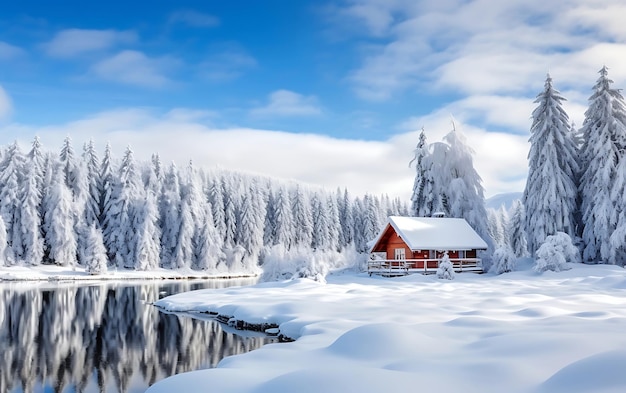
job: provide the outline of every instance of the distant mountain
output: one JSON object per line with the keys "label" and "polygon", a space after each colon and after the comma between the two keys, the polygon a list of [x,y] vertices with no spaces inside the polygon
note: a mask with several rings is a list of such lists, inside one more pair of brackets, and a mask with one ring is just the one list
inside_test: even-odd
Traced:
{"label": "distant mountain", "polygon": [[514,201],[522,198],[523,192],[513,192],[511,193],[507,193],[497,194],[485,200],[485,204],[486,208],[499,209],[503,204],[508,211]]}

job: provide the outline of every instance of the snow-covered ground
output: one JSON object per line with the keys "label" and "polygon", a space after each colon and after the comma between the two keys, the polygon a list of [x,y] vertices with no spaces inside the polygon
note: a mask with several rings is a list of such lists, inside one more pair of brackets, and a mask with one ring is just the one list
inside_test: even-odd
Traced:
{"label": "snow-covered ground", "polygon": [[626,392],[626,296],[626,270],[613,266],[576,264],[570,271],[538,274],[529,269],[498,276],[491,275],[457,274],[454,281],[439,280],[434,276],[415,275],[397,278],[387,278],[348,274],[329,276],[326,284],[304,279],[245,287],[197,291],[175,295],[158,301],[156,305],[169,310],[214,312],[252,323],[274,323],[279,325],[281,333],[297,340],[293,342],[271,344],[249,353],[223,359],[217,368],[176,375],[151,386],[149,393],[180,391],[191,392],[210,391],[246,393],[317,392],[464,392],[551,393],[568,392],[621,393]]}
{"label": "snow-covered ground", "polygon": [[218,273],[211,274],[186,268],[175,270],[158,268],[150,270],[144,271],[120,269],[121,270],[110,270],[101,274],[90,274],[86,272],[84,268],[79,266],[75,267],[52,265],[40,265],[36,266],[0,266],[0,281],[39,281],[46,280],[50,281],[109,280],[133,280],[156,279],[195,279],[218,278],[230,278],[249,277],[253,275],[249,272],[240,274],[234,273],[226,273],[222,274]]}

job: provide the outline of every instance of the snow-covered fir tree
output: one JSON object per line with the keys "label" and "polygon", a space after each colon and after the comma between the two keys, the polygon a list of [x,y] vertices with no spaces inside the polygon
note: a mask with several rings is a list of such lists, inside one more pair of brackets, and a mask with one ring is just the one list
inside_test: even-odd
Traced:
{"label": "snow-covered fir tree", "polygon": [[43,188],[44,184],[43,184],[45,165],[46,158],[45,157],[40,140],[36,135],[32,143],[31,149],[27,155],[27,158],[30,166],[32,166],[31,171],[31,176],[35,176],[35,181],[40,195],[43,195]]}
{"label": "snow-covered fir tree", "polygon": [[339,235],[339,243],[342,249],[353,243],[354,237],[354,218],[351,211],[351,201],[347,189],[344,189],[343,194],[340,189],[337,192],[338,209],[340,230]]}
{"label": "snow-covered fir tree", "polygon": [[54,168],[50,190],[44,202],[46,211],[44,218],[47,227],[45,241],[49,261],[55,264],[65,266],[75,266],[77,262],[78,245],[74,228],[74,215],[72,195],[65,181],[65,174],[63,165],[58,163]]}
{"label": "snow-covered fir tree", "polygon": [[197,270],[220,272],[225,261],[225,256],[222,250],[223,240],[217,231],[213,219],[212,212],[212,208],[210,204],[205,204],[202,221],[204,224],[199,227],[194,244],[195,249],[194,256],[194,264],[193,268]]}
{"label": "snow-covered fir tree", "polygon": [[512,214],[509,223],[508,234],[509,232],[509,243],[516,257],[524,257],[528,256],[528,251],[525,227],[525,216],[524,207],[521,200],[514,200],[511,209]]}
{"label": "snow-covered fir tree", "polygon": [[178,170],[175,164],[171,162],[164,176],[159,200],[161,239],[161,266],[165,268],[170,268],[174,266],[173,261],[173,255],[178,243],[180,226],[181,203],[180,182],[179,184]]}
{"label": "snow-covered fir tree", "polygon": [[37,183],[37,176],[33,173],[36,169],[36,166],[26,165],[24,171],[20,193],[20,202],[18,206],[18,210],[16,226],[12,243],[16,259],[34,265],[39,264],[42,260],[44,255],[43,240],[41,234],[41,227],[40,206],[42,198]]}
{"label": "snow-covered fir tree", "polygon": [[18,230],[16,225],[17,221],[19,193],[20,185],[25,163],[25,158],[21,151],[17,141],[8,147],[4,153],[0,162],[0,213],[5,223],[9,248],[8,256],[11,264],[15,262],[14,258],[15,252],[20,250],[21,244],[16,244],[17,250],[13,250],[14,231]]}
{"label": "snow-covered fir tree", "polygon": [[440,279],[453,280],[455,276],[454,268],[447,251],[446,251],[443,256],[439,262],[438,268],[436,272],[438,278]]}
{"label": "snow-covered fir tree", "polygon": [[104,209],[103,233],[105,244],[111,261],[119,268],[132,268],[134,264],[135,248],[136,244],[126,240],[134,238],[133,227],[133,208],[136,204],[137,199],[141,198],[143,188],[137,170],[132,149],[128,146],[117,172],[117,176],[114,180],[108,205]]}
{"label": "snow-covered fir tree", "polygon": [[8,247],[6,227],[1,214],[0,217],[0,266],[5,266],[9,265],[11,261],[7,256]]}
{"label": "snow-covered fir tree", "polygon": [[[431,172],[425,176],[431,176],[433,180],[433,194],[434,198],[431,213],[438,212],[443,212],[449,217],[464,218],[480,236],[484,239],[488,246],[488,250],[494,249],[494,243],[489,233],[487,221],[487,214],[484,202],[484,190],[482,184],[482,180],[474,168],[473,163],[473,151],[467,144],[464,137],[453,124],[453,129],[444,138],[444,142],[437,142],[430,145],[429,154],[422,159]],[[489,269],[489,255],[490,251],[482,255],[485,266]]]}
{"label": "snow-covered fir tree", "polygon": [[575,218],[577,206],[577,174],[579,170],[575,141],[571,138],[570,121],[562,105],[565,100],[557,89],[553,87],[551,78],[548,74],[543,92],[538,95],[535,101],[538,105],[532,115],[533,122],[531,127],[530,150],[528,157],[529,167],[528,177],[523,196],[523,203],[526,211],[525,224],[529,251],[533,255],[547,236],[563,231],[573,237],[578,233]]}
{"label": "snow-covered fir tree", "polygon": [[160,246],[160,237],[158,207],[157,198],[152,190],[148,190],[143,199],[137,199],[135,208],[134,209],[133,226],[136,242],[135,252],[133,260],[135,270],[151,270],[159,266]]}
{"label": "snow-covered fir tree", "polygon": [[618,173],[618,168],[623,157],[626,144],[626,111],[624,107],[624,99],[619,90],[611,88],[613,81],[609,79],[607,66],[600,70],[600,76],[594,87],[594,92],[589,99],[589,106],[585,114],[582,130],[584,137],[584,142],[581,150],[583,171],[580,180],[581,207],[583,224],[582,238],[584,246],[582,259],[586,262],[594,262],[611,263],[611,236],[617,225],[618,217],[624,208],[623,195],[611,191],[618,187],[614,183],[624,173]]}
{"label": "snow-covered fir tree", "polygon": [[85,271],[91,274],[101,274],[107,272],[107,256],[106,249],[103,242],[103,236],[101,231],[94,221],[89,228],[86,240],[86,248],[84,252],[84,259],[83,263],[85,268]]}
{"label": "snow-covered fir tree", "polygon": [[426,141],[426,136],[423,128],[419,136],[419,141],[414,152],[414,157],[409,164],[410,165],[414,163],[416,172],[411,200],[411,215],[419,217],[429,217],[434,213],[433,208],[433,181],[430,165],[430,161],[426,158],[429,154],[429,147]]}
{"label": "snow-covered fir tree", "polygon": [[313,222],[309,198],[306,197],[302,188],[298,185],[292,190],[291,197],[291,202],[293,217],[294,244],[301,246],[309,247],[312,243],[313,233]]}
{"label": "snow-covered fir tree", "polygon": [[87,144],[85,144],[82,158],[86,171],[86,177],[88,185],[88,196],[85,205],[85,213],[86,225],[90,226],[94,223],[99,223],[99,218],[101,214],[100,208],[101,206],[100,200],[102,196],[101,193],[102,188],[100,174],[101,164],[92,139]]}

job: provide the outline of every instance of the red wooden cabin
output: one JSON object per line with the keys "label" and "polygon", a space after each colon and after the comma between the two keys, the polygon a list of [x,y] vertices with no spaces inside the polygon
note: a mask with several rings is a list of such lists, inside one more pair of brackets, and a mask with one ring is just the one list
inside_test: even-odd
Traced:
{"label": "red wooden cabin", "polygon": [[428,217],[407,217],[389,216],[387,224],[374,241],[370,251],[373,257],[368,264],[368,272],[372,274],[395,275],[406,274],[415,272],[428,273],[435,272],[443,255],[447,253],[457,272],[465,271],[482,272],[482,264],[477,254],[477,250],[487,250],[487,244],[463,218]]}

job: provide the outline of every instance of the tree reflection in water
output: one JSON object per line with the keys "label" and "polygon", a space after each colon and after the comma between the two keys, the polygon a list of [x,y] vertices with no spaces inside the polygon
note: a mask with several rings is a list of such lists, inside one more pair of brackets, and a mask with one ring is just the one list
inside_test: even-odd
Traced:
{"label": "tree reflection in water", "polygon": [[138,285],[120,284],[77,285],[36,288],[37,284],[0,284],[0,392],[64,392],[68,391],[131,392],[142,392],[151,384],[170,375],[200,369],[213,367],[224,357],[253,350],[273,340],[265,337],[244,337],[223,331],[219,323],[162,313],[149,304],[157,300],[163,292],[170,294],[202,288],[250,284],[244,280],[216,280],[208,282],[151,283]]}

